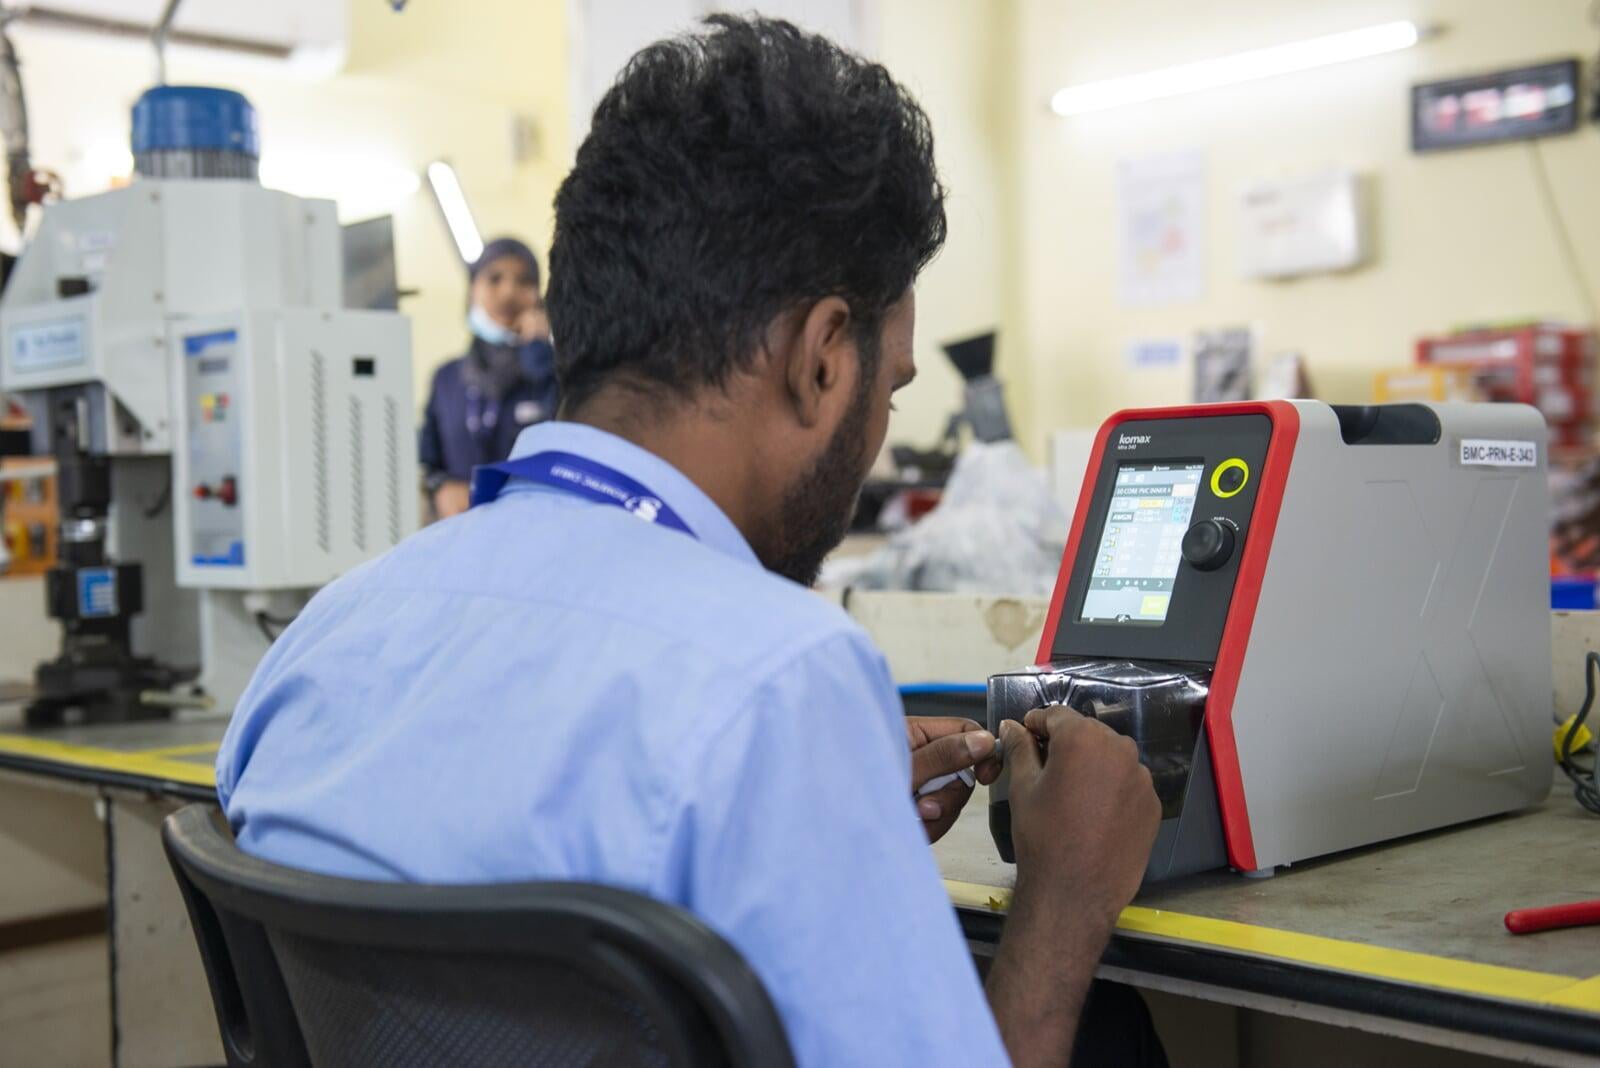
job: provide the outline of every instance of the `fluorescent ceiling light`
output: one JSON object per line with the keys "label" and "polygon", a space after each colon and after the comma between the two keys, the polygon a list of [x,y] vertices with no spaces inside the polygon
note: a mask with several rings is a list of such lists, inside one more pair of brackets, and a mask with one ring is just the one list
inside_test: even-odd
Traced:
{"label": "fluorescent ceiling light", "polygon": [[436,161],[429,164],[426,172],[430,186],[463,261],[468,264],[475,263],[483,252],[484,244],[456,174],[448,162]]}
{"label": "fluorescent ceiling light", "polygon": [[1398,21],[1111,79],[1062,88],[1051,98],[1052,111],[1063,116],[1092,112],[1291,73],[1406,49],[1416,44],[1422,35],[1415,23]]}

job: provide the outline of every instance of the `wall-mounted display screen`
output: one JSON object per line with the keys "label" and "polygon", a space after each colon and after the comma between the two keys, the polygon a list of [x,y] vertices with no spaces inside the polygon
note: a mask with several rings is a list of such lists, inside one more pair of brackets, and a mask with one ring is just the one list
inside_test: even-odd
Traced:
{"label": "wall-mounted display screen", "polygon": [[1575,129],[1579,115],[1579,62],[1573,58],[1539,65],[1412,86],[1413,150],[1423,152],[1563,133]]}
{"label": "wall-mounted display screen", "polygon": [[1202,462],[1179,461],[1164,463],[1124,464],[1117,469],[1113,493],[1099,539],[1094,565],[1079,618],[1083,622],[1160,624],[1166,620],[1181,556],[1181,545],[1194,509],[1204,467]]}

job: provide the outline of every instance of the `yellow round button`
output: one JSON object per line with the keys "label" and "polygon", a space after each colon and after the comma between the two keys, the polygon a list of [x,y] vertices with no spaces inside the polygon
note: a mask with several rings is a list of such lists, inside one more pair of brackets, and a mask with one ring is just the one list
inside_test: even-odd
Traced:
{"label": "yellow round button", "polygon": [[1240,458],[1236,457],[1225,460],[1215,468],[1210,480],[1210,487],[1214,495],[1220,498],[1229,498],[1240,492],[1249,480],[1249,466]]}

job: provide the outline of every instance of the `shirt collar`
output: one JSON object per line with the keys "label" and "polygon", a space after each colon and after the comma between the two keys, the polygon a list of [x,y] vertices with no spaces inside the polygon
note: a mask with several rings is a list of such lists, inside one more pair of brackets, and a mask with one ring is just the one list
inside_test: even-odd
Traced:
{"label": "shirt collar", "polygon": [[660,457],[623,438],[587,424],[553,421],[531,426],[520,433],[508,459],[514,460],[545,451],[563,451],[583,456],[642,483],[674,509],[700,542],[731,556],[760,566],[759,561],[740,531],[725,514],[693,481]]}

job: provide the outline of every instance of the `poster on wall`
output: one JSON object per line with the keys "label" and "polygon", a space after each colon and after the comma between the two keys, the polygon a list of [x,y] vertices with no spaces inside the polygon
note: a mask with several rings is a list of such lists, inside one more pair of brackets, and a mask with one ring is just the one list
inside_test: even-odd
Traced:
{"label": "poster on wall", "polygon": [[1118,211],[1121,302],[1125,305],[1145,307],[1199,299],[1205,289],[1205,241],[1206,167],[1203,153],[1193,150],[1119,161],[1116,174]]}
{"label": "poster on wall", "polygon": [[1193,347],[1195,377],[1194,398],[1195,403],[1237,402],[1249,399],[1251,394],[1254,333],[1246,326],[1196,332]]}

